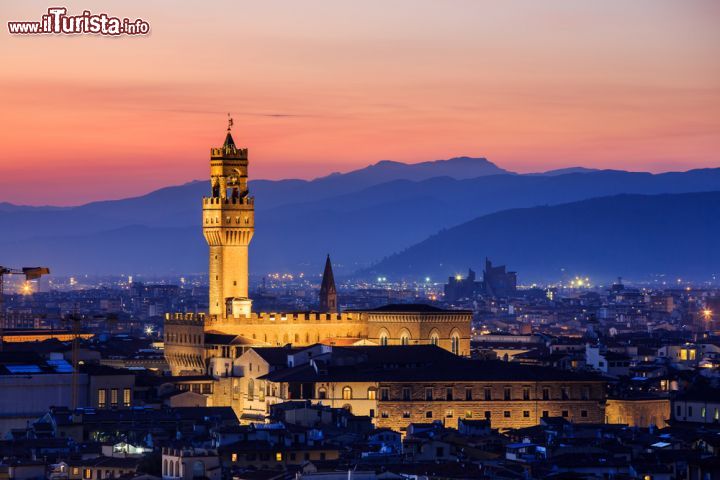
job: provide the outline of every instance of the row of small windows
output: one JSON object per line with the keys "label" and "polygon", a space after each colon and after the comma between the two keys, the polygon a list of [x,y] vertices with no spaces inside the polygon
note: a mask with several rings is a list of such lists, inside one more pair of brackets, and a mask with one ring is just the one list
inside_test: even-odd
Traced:
{"label": "row of small windows", "polygon": [[[712,420],[716,422],[720,421],[720,409],[715,407],[712,411]],[[701,406],[699,411],[701,419],[707,419],[707,407]],[[686,417],[693,417],[694,411],[692,405],[687,405],[686,410]],[[678,404],[676,407],[676,417],[683,417],[683,412],[682,405]]]}
{"label": "row of small windows", "polygon": [[[459,344],[460,338],[458,333],[454,332],[451,337],[451,351],[455,354],[459,354]],[[411,338],[409,332],[403,331],[400,336],[400,345],[409,345]],[[383,346],[387,346],[389,342],[389,335],[386,331],[382,331],[379,336],[380,344]],[[430,343],[433,345],[439,345],[439,337],[437,333],[433,333],[430,337]]]}
{"label": "row of small windows", "polygon": [[[220,218],[218,217],[206,217],[205,219],[205,223],[208,224],[216,224],[220,223]],[[229,224],[233,223],[231,217],[227,215],[225,223]],[[241,217],[238,216],[234,218],[235,222],[235,224],[240,224],[241,222]],[[250,222],[250,218],[248,217],[243,218],[244,224],[249,224]]]}
{"label": "row of small windows", "polygon": [[[115,407],[120,406],[119,399],[119,388],[114,388],[110,389],[97,389],[97,402],[98,408]],[[132,403],[132,391],[129,387],[122,390],[122,406],[126,407],[130,407]]]}
{"label": "row of small windows", "polygon": [[[478,397],[474,394],[474,389],[470,387],[465,388],[463,396],[457,396],[457,388],[451,387],[447,387],[441,396],[436,395],[436,389],[432,387],[426,387],[424,391],[424,395],[423,399],[427,401],[440,400],[452,401],[455,400],[464,400],[469,401],[481,399],[487,401],[497,400],[501,399],[494,396],[492,387],[484,387],[482,390],[482,395]],[[512,387],[504,387],[502,393],[502,400],[506,401],[517,400],[523,400],[527,401],[533,399],[532,390],[530,387],[523,387],[520,398],[513,396],[513,391]],[[556,399],[565,400],[571,400],[572,396],[569,387],[560,387],[560,396],[553,398],[550,387],[543,387],[541,391],[541,400],[548,400]],[[408,401],[413,400],[413,387],[402,387],[400,398],[393,398],[393,400],[399,400]],[[591,390],[589,386],[583,386],[580,391],[580,400],[589,400],[591,395]],[[380,400],[385,401],[390,401],[390,389],[383,386],[380,390]],[[343,387],[343,399],[353,399],[351,387]],[[368,389],[368,399],[376,399],[376,389]],[[318,392],[320,398],[326,398],[326,390],[321,387]]]}
{"label": "row of small windows", "polygon": [[[467,409],[464,413],[464,418],[469,419],[473,419],[473,411]],[[445,418],[453,418],[455,411],[449,408],[445,413]],[[413,417],[409,410],[402,411],[402,418],[408,419]],[[483,418],[489,421],[492,417],[492,412],[488,410],[484,411]],[[531,418],[531,411],[527,410],[522,410],[522,418]],[[512,418],[512,411],[506,409],[503,413],[503,418]],[[429,419],[434,418],[434,412],[429,410],[425,412],[425,418]],[[580,418],[588,418],[588,410],[580,410]],[[570,415],[569,410],[562,410],[560,415],[564,418],[568,418]],[[547,410],[543,410],[540,415],[544,418],[550,417],[550,412]],[[388,418],[391,416],[386,410],[381,413],[381,418]]]}
{"label": "row of small windows", "polygon": [[165,341],[169,343],[199,344],[198,345],[202,343],[203,338],[201,334],[177,333],[169,332],[165,334]]}
{"label": "row of small windows", "polygon": [[[494,396],[492,387],[485,387],[481,390],[482,395],[476,398],[473,387],[464,388],[464,395],[457,397],[457,387],[447,387],[441,396],[436,395],[437,388],[425,387],[423,399],[427,401],[440,400],[452,401],[457,400],[473,401],[482,399],[486,401],[501,400]],[[528,401],[533,399],[531,387],[523,387],[519,398],[514,396],[512,387],[504,387],[501,399],[505,401],[518,400]],[[560,386],[560,395],[553,398],[550,387],[542,387],[541,394],[541,400],[571,400],[572,396],[569,387]],[[367,389],[366,397],[354,397],[351,386],[346,386],[341,389],[342,399],[349,400],[356,398],[366,398],[372,400],[377,399],[377,389],[371,387]],[[413,387],[402,387],[400,398],[393,398],[393,400],[413,401]],[[589,400],[591,396],[591,390],[589,386],[583,386],[580,391],[580,400]],[[380,401],[390,401],[390,389],[383,386],[380,390]],[[328,399],[326,387],[319,387],[318,392],[318,399]]]}

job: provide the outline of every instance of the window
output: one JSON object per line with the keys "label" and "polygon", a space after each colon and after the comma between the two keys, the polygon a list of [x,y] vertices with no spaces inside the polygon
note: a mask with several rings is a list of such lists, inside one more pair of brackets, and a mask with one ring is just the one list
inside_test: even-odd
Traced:
{"label": "window", "polygon": [[447,389],[446,387],[446,400],[451,401],[453,400],[453,391],[452,387],[448,387]]}
{"label": "window", "polygon": [[426,411],[426,415],[425,413],[426,418],[433,418],[433,412],[431,411]]}
{"label": "window", "polygon": [[561,387],[561,399],[564,400],[569,400],[570,397],[569,392],[569,388],[567,387]]}
{"label": "window", "polygon": [[503,416],[504,414],[504,418],[511,418],[511,412],[509,411],[504,411]]}
{"label": "window", "polygon": [[468,401],[472,400],[472,388],[466,388],[465,391],[465,400]]}
{"label": "window", "polygon": [[237,453],[232,453],[231,456],[231,460],[232,462],[236,462],[238,457]]}
{"label": "window", "polygon": [[446,415],[444,415],[448,418],[453,418],[454,413],[452,409],[448,409],[447,411],[446,409]]}
{"label": "window", "polygon": [[581,417],[586,418],[588,417],[588,413],[587,410],[581,410]]}
{"label": "window", "polygon": [[408,345],[409,343],[409,336],[408,334],[404,332],[401,336],[401,345]]}
{"label": "window", "polygon": [[435,333],[433,333],[430,338],[431,344],[437,346],[439,342],[439,338],[437,334]]}
{"label": "window", "polygon": [[106,389],[98,389],[97,393],[98,395],[98,408],[105,408],[107,404],[107,401],[106,396],[107,392]]}
{"label": "window", "polygon": [[126,408],[131,406],[131,389],[129,388],[124,388],[123,391],[123,404]]}
{"label": "window", "polygon": [[505,387],[504,390],[504,400],[511,400],[511,388],[509,387]]}
{"label": "window", "polygon": [[473,415],[471,410],[466,410],[465,413],[465,418],[470,419],[474,416]]}
{"label": "window", "polygon": [[370,400],[375,400],[376,398],[376,389],[371,387],[372,388],[368,388],[367,394],[367,398]]}
{"label": "window", "polygon": [[86,468],[85,470],[84,468],[83,478],[86,479],[91,479],[92,477],[92,470],[88,468]]}
{"label": "window", "polygon": [[277,452],[275,456],[276,463],[277,462],[281,462],[282,460],[282,454],[281,452]]}
{"label": "window", "polygon": [[491,418],[491,411],[485,411],[484,414],[484,416],[486,420],[490,420]]}
{"label": "window", "polygon": [[118,390],[117,388],[113,388],[112,390],[111,388],[111,406],[113,406],[114,407],[118,405]]}
{"label": "window", "polygon": [[380,335],[380,344],[383,346],[387,346],[388,344],[388,336],[387,332],[382,332]]}
{"label": "window", "polygon": [[404,411],[402,415],[404,419],[405,418],[410,418],[410,412],[408,411]]}
{"label": "window", "polygon": [[342,399],[345,400],[351,400],[352,398],[352,389],[348,386],[342,388]]}
{"label": "window", "polygon": [[525,418],[529,418],[530,416],[530,411],[525,410],[524,412],[523,410],[523,417]]}
{"label": "window", "polygon": [[407,401],[409,401],[411,398],[411,391],[409,387],[403,387],[402,392],[402,400]]}
{"label": "window", "polygon": [[389,418],[389,416],[388,412],[384,411],[382,412],[381,413],[381,418],[385,418],[385,419]]}
{"label": "window", "polygon": [[371,418],[375,418],[375,410],[373,409],[369,409],[369,417]]}
{"label": "window", "polygon": [[425,391],[425,399],[429,401],[432,401],[433,399],[433,389],[431,388],[426,388]]}
{"label": "window", "polygon": [[79,475],[79,468],[77,467],[73,467],[72,471],[73,475]]}
{"label": "window", "polygon": [[589,386],[585,386],[582,388],[581,395],[581,399],[584,400],[589,400],[590,398],[590,388]]}
{"label": "window", "polygon": [[542,412],[542,417],[544,418],[548,418],[549,416],[549,411],[545,410],[543,411]]}
{"label": "window", "polygon": [[568,410],[563,410],[562,412],[562,416],[563,418],[567,418],[569,415],[569,414]]}
{"label": "window", "polygon": [[381,388],[381,400],[386,401],[390,400],[389,399],[389,389],[387,388]]}
{"label": "window", "polygon": [[484,399],[485,401],[489,401],[492,400],[492,391],[490,387],[485,387],[484,390]]}
{"label": "window", "polygon": [[523,390],[523,400],[528,401],[526,400],[530,400],[530,388],[528,387],[524,387]]}
{"label": "window", "polygon": [[325,388],[324,387],[320,387],[318,390],[318,398],[322,400],[327,398],[327,392]]}
{"label": "window", "polygon": [[542,392],[542,399],[545,400],[549,400],[550,398],[550,391],[549,387],[543,387]]}
{"label": "window", "polygon": [[706,415],[706,407],[701,407],[701,411],[700,415],[702,419],[705,419]]}
{"label": "window", "polygon": [[459,354],[459,337],[457,333],[453,333],[452,337],[451,338],[451,352],[457,355]]}

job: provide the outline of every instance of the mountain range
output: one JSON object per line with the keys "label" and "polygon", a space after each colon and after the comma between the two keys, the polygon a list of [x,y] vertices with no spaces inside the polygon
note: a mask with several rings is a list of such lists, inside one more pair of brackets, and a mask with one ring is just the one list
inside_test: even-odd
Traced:
{"label": "mountain range", "polygon": [[606,280],[618,276],[635,278],[648,275],[674,282],[676,277],[701,278],[720,273],[720,223],[716,221],[720,212],[720,192],[700,193],[648,195],[617,195],[552,206],[513,209],[486,215],[438,233],[421,242],[385,259],[364,273],[368,275],[398,275],[418,279],[429,275],[441,279],[449,272],[465,273],[469,266],[482,266],[486,255],[491,254],[494,259],[511,259],[511,269],[520,271],[524,281],[541,280],[551,277],[594,275],[596,279]]}
{"label": "mountain range", "polygon": [[[325,253],[331,254],[339,276],[362,270],[439,232],[489,214],[512,209],[554,205],[619,194],[652,195],[720,190],[720,168],[658,174],[575,168],[532,174],[519,174],[502,169],[484,158],[461,157],[417,164],[384,161],[346,173],[338,173],[313,180],[251,180],[250,190],[256,199],[256,231],[251,248],[251,270],[255,275],[272,271],[320,272]],[[164,188],[143,196],[120,200],[95,202],[75,207],[31,207],[0,204],[0,251],[4,252],[2,263],[46,264],[58,273],[141,273],[152,274],[205,272],[207,251],[200,227],[201,197],[209,193],[209,182],[197,181],[188,184]],[[512,252],[486,250],[482,254],[520,270]],[[488,234],[509,235],[510,230],[504,227]],[[567,217],[565,221],[570,226],[576,219]],[[393,274],[410,273],[398,268]],[[541,226],[534,234],[544,234]]]}

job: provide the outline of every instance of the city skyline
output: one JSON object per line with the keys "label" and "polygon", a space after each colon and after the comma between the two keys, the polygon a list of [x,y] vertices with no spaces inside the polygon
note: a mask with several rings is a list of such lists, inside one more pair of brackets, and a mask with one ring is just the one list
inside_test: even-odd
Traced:
{"label": "city skyline", "polygon": [[[228,111],[235,117],[238,142],[252,146],[254,178],[311,178],[356,169],[386,158],[411,163],[464,155],[484,157],[504,168],[523,173],[575,166],[658,172],[717,166],[720,121],[715,113],[720,105],[720,63],[714,51],[720,36],[713,23],[719,8],[714,2],[586,2],[580,5],[562,2],[494,4],[455,2],[443,6],[427,3],[340,5],[320,1],[297,5],[278,2],[260,6],[218,2],[200,9],[186,3],[170,12],[161,7],[134,2],[104,3],[103,13],[147,20],[152,33],[138,38],[2,36],[0,45],[10,53],[0,77],[0,95],[6,114],[1,121],[0,201],[33,205],[75,205],[92,201],[127,197],[205,177],[207,145],[218,143],[217,132]],[[43,6],[17,3],[6,7],[8,20],[33,20],[45,13]],[[73,14],[98,7],[87,2],[70,2],[65,6]],[[35,188],[25,188],[29,178]]]}

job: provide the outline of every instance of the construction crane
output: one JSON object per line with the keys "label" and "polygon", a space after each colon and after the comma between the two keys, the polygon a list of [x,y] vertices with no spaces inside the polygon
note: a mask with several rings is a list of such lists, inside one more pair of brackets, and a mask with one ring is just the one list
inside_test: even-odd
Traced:
{"label": "construction crane", "polygon": [[[3,345],[3,331],[5,327],[4,289],[4,275],[24,275],[26,282],[32,280],[37,279],[44,275],[48,275],[50,272],[49,268],[45,267],[26,267],[18,269],[11,268],[0,266],[0,351],[2,351]],[[29,285],[26,283],[25,288],[30,294]]]}

